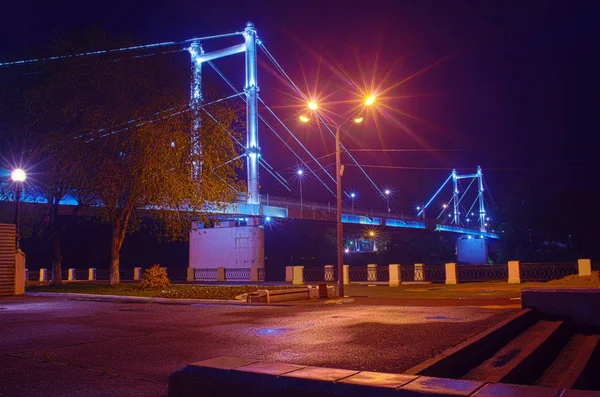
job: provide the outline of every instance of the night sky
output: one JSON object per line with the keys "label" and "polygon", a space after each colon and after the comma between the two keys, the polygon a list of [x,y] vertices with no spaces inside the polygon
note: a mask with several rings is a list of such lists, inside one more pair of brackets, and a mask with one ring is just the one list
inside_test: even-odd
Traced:
{"label": "night sky", "polygon": [[[153,1],[53,2],[13,2],[3,10],[0,25],[0,61],[27,58],[49,45],[58,32],[98,25],[114,36],[128,35],[138,44],[179,40],[242,30],[248,20],[255,22],[261,40],[304,92],[319,94],[329,111],[344,117],[354,105],[343,101],[357,98],[357,87],[366,91],[374,86],[379,94],[376,113],[362,126],[345,131],[343,140],[350,149],[408,149],[417,151],[391,152],[352,152],[361,164],[395,168],[365,168],[378,186],[393,188],[393,211],[409,213],[432,194],[454,167],[461,172],[472,172],[481,165],[497,206],[507,198],[525,192],[537,200],[551,201],[560,195],[598,195],[595,161],[599,86],[597,52],[600,42],[599,8],[596,2],[504,1],[263,1],[172,1],[164,2]],[[317,157],[333,152],[333,140],[314,127],[299,125],[295,119],[303,111],[299,99],[275,77],[273,67],[262,56],[259,71],[260,94]],[[292,194],[285,191],[264,170],[261,174],[262,192],[280,196],[298,196],[295,167],[298,163],[271,132],[260,126],[260,138],[264,157],[291,182]],[[384,209],[384,203],[357,170],[349,166],[344,176],[344,189],[358,191],[358,206]],[[187,96],[187,53],[172,54],[173,83],[181,85],[182,97]],[[333,201],[333,197],[308,172],[304,190],[305,200]],[[239,88],[243,83],[243,61],[239,58],[217,62]],[[206,43],[207,52],[231,44]],[[289,135],[279,127],[278,132],[290,143]],[[322,161],[331,170],[332,156]],[[207,71],[207,83],[217,78]]]}

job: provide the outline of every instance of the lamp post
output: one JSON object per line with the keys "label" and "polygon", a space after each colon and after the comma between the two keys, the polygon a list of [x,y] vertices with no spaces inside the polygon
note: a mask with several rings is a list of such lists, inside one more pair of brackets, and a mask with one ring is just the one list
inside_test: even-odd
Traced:
{"label": "lamp post", "polygon": [[[343,264],[344,251],[343,242],[342,207],[342,188],[341,179],[343,172],[341,164],[341,135],[340,131],[343,126],[350,122],[358,124],[364,122],[364,117],[356,114],[339,123],[331,123],[320,120],[319,122],[335,129],[335,143],[336,165],[336,199],[337,247],[338,296],[343,297],[344,295]],[[374,104],[375,100],[375,96],[370,96],[364,100],[364,106],[370,106]],[[319,107],[316,102],[310,101],[307,106],[312,111],[317,111]],[[303,115],[299,118],[302,122],[306,123],[310,121],[309,117]]]}
{"label": "lamp post", "polygon": [[352,192],[353,193],[350,193],[352,208],[352,213],[355,214],[355,203],[356,193]]}
{"label": "lamp post", "polygon": [[388,216],[391,211],[389,203],[389,199],[391,192],[389,189],[387,189],[384,191],[386,199],[386,205],[387,210],[386,212]]}
{"label": "lamp post", "polygon": [[303,211],[303,203],[302,184],[302,179],[303,173],[304,173],[302,169],[298,169],[297,172],[299,183],[300,196],[300,200],[301,212]]}
{"label": "lamp post", "polygon": [[16,229],[16,250],[19,251],[20,249],[20,229],[19,225],[20,205],[21,196],[22,192],[23,184],[26,178],[26,174],[24,170],[18,168],[13,170],[11,174],[11,178],[15,185],[16,203],[14,221]]}

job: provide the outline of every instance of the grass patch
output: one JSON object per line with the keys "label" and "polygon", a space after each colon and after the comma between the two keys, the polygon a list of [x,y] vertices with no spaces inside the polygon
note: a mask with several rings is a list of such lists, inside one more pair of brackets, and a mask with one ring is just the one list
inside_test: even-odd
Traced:
{"label": "grass patch", "polygon": [[289,286],[214,286],[190,285],[174,285],[169,288],[156,290],[148,289],[144,289],[138,284],[123,284],[117,287],[113,287],[106,284],[76,283],[71,283],[58,286],[31,286],[27,287],[27,292],[48,292],[111,295],[147,297],[158,298],[187,299],[212,299],[233,300],[238,296],[245,293],[257,291],[259,289],[268,289],[272,290],[277,289],[292,288]]}

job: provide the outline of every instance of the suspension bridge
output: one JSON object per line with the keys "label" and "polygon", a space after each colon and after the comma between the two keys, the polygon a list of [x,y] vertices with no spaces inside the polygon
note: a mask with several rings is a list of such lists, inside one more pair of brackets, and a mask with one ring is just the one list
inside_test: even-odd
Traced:
{"label": "suspension bridge", "polygon": [[[191,71],[189,103],[184,110],[174,108],[166,110],[157,117],[168,117],[185,110],[192,113],[192,138],[196,138],[200,132],[203,116],[219,122],[210,111],[209,105],[226,100],[243,100],[246,108],[246,140],[242,142],[232,136],[240,148],[246,164],[246,192],[239,192],[237,201],[223,206],[214,206],[213,210],[222,214],[223,220],[232,220],[228,227],[226,222],[213,230],[203,229],[201,234],[192,232],[190,236],[190,267],[214,267],[214,261],[224,261],[222,251],[237,250],[234,259],[240,267],[263,266],[264,235],[261,226],[278,219],[301,219],[319,221],[336,221],[336,208],[326,203],[307,202],[302,199],[274,197],[260,191],[259,171],[263,170],[288,191],[292,191],[286,178],[272,166],[262,152],[259,142],[259,126],[270,131],[283,143],[303,169],[311,173],[324,189],[335,196],[336,179],[259,94],[257,57],[264,56],[297,98],[309,104],[310,99],[294,82],[259,38],[255,27],[250,21],[242,31],[175,42],[166,42],[130,47],[0,63],[0,67],[14,66],[102,55],[114,55],[116,59],[140,57],[153,55],[186,51],[190,54]],[[388,205],[387,211],[368,211],[355,209],[349,193],[341,217],[343,223],[382,227],[419,229],[453,233],[459,236],[475,237],[479,239],[498,239],[499,235],[490,229],[484,196],[486,184],[479,166],[473,174],[461,174],[449,169],[449,176],[422,207],[417,208],[417,216],[408,217],[391,212]],[[212,69],[232,91],[230,95],[208,103],[204,101],[202,82],[203,67]],[[245,86],[240,91],[217,65],[218,60],[244,53]],[[349,163],[357,168],[377,195],[388,201],[389,192],[379,187],[342,142],[341,148]],[[222,38],[240,39],[240,43],[225,48],[207,49],[215,41]],[[325,129],[332,137],[336,135],[329,124],[323,123]],[[434,219],[425,215],[440,211]],[[282,130],[287,133],[286,140],[278,133]],[[194,165],[196,173],[203,165],[199,163]],[[192,149],[201,154],[202,147],[197,146]],[[238,247],[240,237],[247,242]],[[293,142],[299,149],[294,149],[289,141]],[[272,125],[265,117],[275,120]]]}

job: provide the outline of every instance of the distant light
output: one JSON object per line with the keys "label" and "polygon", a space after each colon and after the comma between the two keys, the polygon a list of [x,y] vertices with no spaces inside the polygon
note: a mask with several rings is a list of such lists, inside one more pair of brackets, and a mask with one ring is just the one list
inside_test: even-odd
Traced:
{"label": "distant light", "polygon": [[344,251],[346,254],[350,252],[349,248],[345,248]]}
{"label": "distant light", "polygon": [[26,174],[24,170],[19,168],[16,169],[11,172],[11,177],[12,181],[17,182],[24,182],[26,179]]}
{"label": "distant light", "polygon": [[421,210],[421,207],[419,206],[416,207],[417,210]]}
{"label": "distant light", "polygon": [[460,192],[457,190],[455,190],[455,193],[458,194]]}
{"label": "distant light", "polygon": [[299,176],[303,175],[303,170],[302,169],[298,169],[297,172],[297,173]]}
{"label": "distant light", "polygon": [[472,211],[471,216],[474,216],[474,213]]}
{"label": "distant light", "polygon": [[447,204],[443,204],[443,206],[442,206],[445,210],[447,208]]}
{"label": "distant light", "polygon": [[317,110],[318,108],[318,106],[316,102],[312,101],[308,103],[308,108],[312,110]]}
{"label": "distant light", "polygon": [[451,217],[453,215],[449,214],[448,213],[448,217]]}
{"label": "distant light", "polygon": [[350,196],[351,198],[355,198],[356,196],[356,194],[355,193],[351,193]]}
{"label": "distant light", "polygon": [[357,123],[361,123],[364,119],[364,117],[358,117],[354,119],[354,122]]}
{"label": "distant light", "polygon": [[370,237],[374,237],[375,236],[375,232],[373,231],[369,231],[369,235]]}
{"label": "distant light", "polygon": [[300,121],[306,123],[310,121],[310,120],[307,116],[301,115],[299,118]]}
{"label": "distant light", "polygon": [[468,239],[472,239],[472,236],[470,235],[469,234]]}
{"label": "distant light", "polygon": [[487,227],[488,225],[488,223],[485,223],[484,226]]}
{"label": "distant light", "polygon": [[265,218],[266,222],[270,222],[271,220],[271,218],[272,217],[268,216]]}
{"label": "distant light", "polygon": [[466,219],[467,222],[470,222],[470,219]]}
{"label": "distant light", "polygon": [[365,105],[369,106],[373,105],[375,101],[375,97],[371,95],[372,96],[367,97],[365,101]]}
{"label": "distant light", "polygon": [[386,189],[384,193],[387,195],[390,195],[391,193],[392,192],[388,189]]}
{"label": "distant light", "polygon": [[175,143],[173,140],[170,145],[172,146],[170,147],[175,147]]}
{"label": "distant light", "polygon": [[490,218],[489,217],[485,220],[490,221]]}

